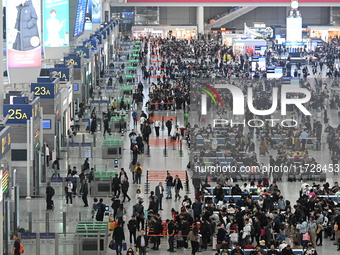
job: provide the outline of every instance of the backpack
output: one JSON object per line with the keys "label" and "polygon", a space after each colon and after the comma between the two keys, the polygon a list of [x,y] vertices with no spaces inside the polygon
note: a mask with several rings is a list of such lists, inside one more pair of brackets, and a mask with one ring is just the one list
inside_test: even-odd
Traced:
{"label": "backpack", "polygon": [[53,187],[50,187],[50,191],[49,191],[51,196],[54,196],[55,195],[55,191]]}
{"label": "backpack", "polygon": [[251,225],[251,231],[250,232],[251,236],[254,236],[255,234],[255,229],[253,225]]}
{"label": "backpack", "polygon": [[136,174],[139,175],[143,174],[142,173],[142,171],[141,167],[138,167],[136,170]]}
{"label": "backpack", "polygon": [[19,241],[20,244],[19,253],[22,254],[24,253],[24,245]]}

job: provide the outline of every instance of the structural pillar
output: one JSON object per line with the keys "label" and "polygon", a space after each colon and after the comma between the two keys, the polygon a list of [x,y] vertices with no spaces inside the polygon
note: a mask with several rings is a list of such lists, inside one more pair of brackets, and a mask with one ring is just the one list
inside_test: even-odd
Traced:
{"label": "structural pillar", "polygon": [[198,6],[196,10],[196,17],[197,29],[197,33],[200,34],[204,34],[204,7],[202,6]]}

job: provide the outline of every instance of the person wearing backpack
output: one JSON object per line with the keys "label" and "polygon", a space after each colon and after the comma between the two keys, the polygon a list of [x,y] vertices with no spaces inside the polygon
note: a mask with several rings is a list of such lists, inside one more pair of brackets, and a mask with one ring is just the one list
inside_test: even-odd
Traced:
{"label": "person wearing backpack", "polygon": [[103,200],[101,197],[98,204],[97,205],[98,210],[97,208],[96,220],[99,221],[103,221],[104,216],[105,212],[105,205],[103,204]]}
{"label": "person wearing backpack", "polygon": [[141,176],[143,172],[143,170],[141,166],[140,167],[140,163],[137,163],[137,165],[134,170],[135,179],[135,183],[137,184],[141,184]]}
{"label": "person wearing backpack", "polygon": [[24,248],[23,243],[22,245],[17,235],[15,234],[13,235],[14,245],[10,252],[11,254],[14,253],[14,255],[19,255],[24,253]]}
{"label": "person wearing backpack", "polygon": [[53,187],[52,188],[50,182],[47,182],[46,192],[46,196],[47,210],[46,208],[47,212],[49,210],[53,210],[53,202],[52,198],[55,194],[55,191]]}

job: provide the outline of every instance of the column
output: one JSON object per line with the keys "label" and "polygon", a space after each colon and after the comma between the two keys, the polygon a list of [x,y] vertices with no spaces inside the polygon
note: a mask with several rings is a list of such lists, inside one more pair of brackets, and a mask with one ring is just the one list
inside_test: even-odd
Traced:
{"label": "column", "polygon": [[[110,2],[108,1],[103,1],[102,4],[102,22],[109,21],[111,20],[110,7]],[[104,20],[106,19],[106,15],[108,20]]]}
{"label": "column", "polygon": [[204,34],[204,7],[202,6],[198,6],[196,10],[196,21],[198,29],[198,31],[197,29],[198,34]]}

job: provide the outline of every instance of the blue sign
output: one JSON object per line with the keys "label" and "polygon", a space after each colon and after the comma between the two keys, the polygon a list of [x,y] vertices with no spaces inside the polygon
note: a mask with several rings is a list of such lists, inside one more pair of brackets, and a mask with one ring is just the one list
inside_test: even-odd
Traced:
{"label": "blue sign", "polygon": [[81,57],[75,56],[66,56],[68,57],[64,57],[64,62],[66,65],[69,60],[69,63],[73,65],[73,67],[78,69],[81,68]]}
{"label": "blue sign", "polygon": [[55,77],[59,78],[60,81],[69,81],[73,79],[73,77],[70,77],[70,68],[64,67],[65,68],[59,67],[61,68],[51,68],[49,69],[50,77],[56,75]]}
{"label": "blue sign", "polygon": [[83,47],[81,48],[76,48],[74,49],[74,53],[76,53],[78,55],[82,55],[84,58],[89,59],[90,57],[90,49],[88,48]]}
{"label": "blue sign", "polygon": [[0,153],[0,159],[2,159],[11,148],[11,138],[10,127],[8,126],[4,127],[3,127],[0,133],[1,150]]}
{"label": "blue sign", "polygon": [[29,120],[32,116],[35,120],[39,115],[40,107],[40,100],[41,99],[37,98],[30,104],[20,104],[4,105],[4,116],[9,115],[9,117],[7,121],[8,124],[26,124],[27,120]]}
{"label": "blue sign", "polygon": [[22,233],[21,235],[21,239],[36,239],[37,234],[35,233]]}
{"label": "blue sign", "polygon": [[40,239],[55,239],[55,233],[40,233]]}
{"label": "blue sign", "polygon": [[31,83],[31,93],[32,91],[35,97],[46,98],[55,98],[59,91],[58,90],[58,83]]}
{"label": "blue sign", "polygon": [[85,21],[85,17],[87,5],[87,0],[78,0],[77,10],[75,22],[74,32],[73,36],[76,37],[80,36],[84,31]]}
{"label": "blue sign", "polygon": [[63,178],[61,177],[51,177],[51,182],[63,182]]}

